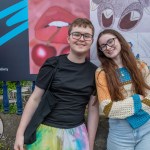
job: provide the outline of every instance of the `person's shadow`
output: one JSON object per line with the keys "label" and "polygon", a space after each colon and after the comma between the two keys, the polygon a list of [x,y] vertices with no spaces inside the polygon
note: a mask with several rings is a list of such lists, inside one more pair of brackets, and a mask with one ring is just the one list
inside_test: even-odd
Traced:
{"label": "person's shadow", "polygon": [[104,117],[106,116],[100,115],[99,119],[99,123],[98,127],[95,141],[94,150],[106,150],[106,148],[107,138],[109,125],[108,124],[108,118]]}

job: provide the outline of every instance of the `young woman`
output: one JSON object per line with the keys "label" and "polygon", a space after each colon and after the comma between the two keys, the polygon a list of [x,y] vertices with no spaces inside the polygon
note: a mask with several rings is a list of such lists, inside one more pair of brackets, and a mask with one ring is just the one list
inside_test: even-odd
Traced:
{"label": "young woman", "polygon": [[[36,142],[26,145],[26,150],[93,150],[94,142],[96,131],[98,124],[99,113],[98,112],[98,104],[93,104],[95,97],[93,94],[96,88],[95,83],[95,71],[97,68],[96,66],[86,59],[88,52],[93,41],[94,28],[92,24],[88,19],[84,18],[76,18],[70,26],[68,32],[68,37],[67,39],[70,46],[70,53],[67,55],[63,55],[59,57],[59,66],[53,80],[50,90],[53,95],[58,102],[52,110],[52,112],[47,115],[41,123],[37,130],[36,135]],[[42,67],[37,77],[35,90],[29,99],[24,110],[20,124],[17,131],[15,144],[14,147],[15,150],[23,150],[24,140],[24,132],[40,102],[45,90],[46,90],[49,82],[49,77],[53,69],[56,62],[56,57],[48,59]],[[87,103],[88,105],[88,121],[87,125],[88,129],[88,134],[86,129],[84,116],[85,110]]]}
{"label": "young woman", "polygon": [[107,150],[149,150],[150,146],[150,72],[147,65],[143,62],[136,59],[130,49],[128,42],[124,39],[122,35],[116,31],[111,29],[108,29],[101,32],[98,37],[97,42],[97,52],[101,65],[96,71],[96,83],[98,95],[99,102],[103,112],[109,119],[109,132],[107,142]]}

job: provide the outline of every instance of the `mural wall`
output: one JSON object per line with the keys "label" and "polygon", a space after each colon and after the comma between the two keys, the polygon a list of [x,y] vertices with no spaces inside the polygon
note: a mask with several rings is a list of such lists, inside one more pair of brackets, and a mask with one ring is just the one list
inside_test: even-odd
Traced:
{"label": "mural wall", "polygon": [[150,20],[150,0],[84,0],[80,1],[68,0],[34,0],[30,1],[26,0],[1,0],[0,9],[0,80],[5,81],[35,80],[36,75],[38,72],[41,65],[42,65],[46,58],[62,54],[69,53],[69,47],[66,40],[68,27],[72,20],[78,17],[85,17],[90,19],[94,25],[96,30],[94,38],[95,38],[94,42],[90,51],[90,60],[97,65],[99,65],[96,54],[96,44],[95,44],[98,33],[102,30],[108,28],[112,28],[122,33],[130,44],[132,48],[131,49],[136,57],[143,60],[150,65],[150,26],[149,28]]}

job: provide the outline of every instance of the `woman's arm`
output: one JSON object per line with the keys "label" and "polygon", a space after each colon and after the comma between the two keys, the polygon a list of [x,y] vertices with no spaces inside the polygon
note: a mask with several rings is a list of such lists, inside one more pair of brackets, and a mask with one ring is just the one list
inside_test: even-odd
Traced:
{"label": "woman's arm", "polygon": [[[150,71],[148,67],[144,62],[140,62],[139,68],[142,72],[142,74],[144,78],[146,84],[150,87]],[[149,115],[150,113],[150,90],[148,89],[146,89],[146,95],[147,96],[143,97],[142,102],[142,109],[148,113]]]}
{"label": "woman's arm", "polygon": [[140,110],[142,106],[141,102],[142,96],[137,94],[134,94],[134,95],[123,100],[113,101],[111,99],[110,94],[108,88],[107,80],[106,79],[105,72],[100,68],[98,69],[97,69],[95,77],[96,77],[96,85],[97,89],[98,97],[100,104],[102,110],[105,115],[110,118],[114,118],[123,119],[127,117],[131,116],[136,113]]}

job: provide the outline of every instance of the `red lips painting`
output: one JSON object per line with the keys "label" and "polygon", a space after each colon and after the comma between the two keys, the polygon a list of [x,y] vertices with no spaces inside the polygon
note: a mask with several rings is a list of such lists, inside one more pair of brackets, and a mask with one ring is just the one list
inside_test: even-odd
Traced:
{"label": "red lips painting", "polygon": [[84,17],[89,18],[89,3],[91,3],[87,0],[80,1],[68,0],[60,0],[62,1],[57,0],[53,1],[54,0],[43,0],[45,1],[37,0],[31,0],[33,1],[29,1],[29,46],[30,52],[29,50],[30,58],[30,74],[37,74],[39,70],[39,69],[46,59],[53,56],[57,56],[57,55],[69,53],[69,47],[67,41],[68,31],[68,27],[73,20],[78,17]]}

